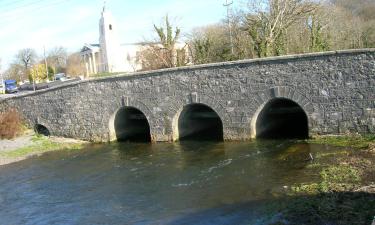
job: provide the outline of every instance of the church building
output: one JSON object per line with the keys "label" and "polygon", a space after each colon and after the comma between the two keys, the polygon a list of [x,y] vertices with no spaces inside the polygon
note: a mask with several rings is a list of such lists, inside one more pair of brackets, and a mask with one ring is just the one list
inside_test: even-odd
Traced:
{"label": "church building", "polygon": [[[133,72],[142,70],[142,67],[141,63],[137,62],[137,54],[148,46],[148,43],[120,44],[117,31],[118,31],[118,27],[110,11],[106,10],[104,5],[101,15],[99,26],[99,44],[85,44],[80,53],[86,72],[86,78],[93,74],[108,72],[110,73],[123,72]],[[180,49],[185,48],[186,44],[176,43],[176,49]],[[185,50],[186,54],[189,51]]]}
{"label": "church building", "polygon": [[86,68],[86,76],[93,74],[105,72],[133,72],[139,70],[139,65],[136,65],[136,53],[142,49],[142,45],[138,44],[120,44],[117,32],[118,28],[112,15],[104,6],[99,23],[99,44],[85,44],[81,51],[82,59]]}

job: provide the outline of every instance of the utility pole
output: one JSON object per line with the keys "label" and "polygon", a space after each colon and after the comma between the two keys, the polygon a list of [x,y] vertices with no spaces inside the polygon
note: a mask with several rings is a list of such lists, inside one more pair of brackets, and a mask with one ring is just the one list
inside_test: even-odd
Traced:
{"label": "utility pole", "polygon": [[[35,71],[30,71],[33,83],[33,91],[35,92],[36,91],[35,78]],[[31,67],[31,70],[33,70],[33,68],[35,65]]]}
{"label": "utility pole", "polygon": [[[1,64],[2,60],[1,62],[1,57],[0,59],[0,87],[4,88],[2,89],[4,90],[0,90],[1,91],[0,94],[5,94],[5,87],[4,79],[3,74],[1,68],[2,65]],[[2,93],[3,91],[4,93]]]}
{"label": "utility pole", "polygon": [[229,32],[230,38],[230,42],[232,56],[234,53],[233,38],[231,22],[230,17],[230,8],[233,3],[233,1],[231,1],[225,0],[225,3],[222,5],[227,8],[227,17]]}
{"label": "utility pole", "polygon": [[47,77],[47,81],[49,81],[49,74],[48,67],[47,63],[46,56],[45,46],[43,46],[44,52],[44,58],[45,66]]}

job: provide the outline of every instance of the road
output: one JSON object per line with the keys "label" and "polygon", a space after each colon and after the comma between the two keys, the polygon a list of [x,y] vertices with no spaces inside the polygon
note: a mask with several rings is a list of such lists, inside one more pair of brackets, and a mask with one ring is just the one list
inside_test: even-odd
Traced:
{"label": "road", "polygon": [[22,94],[31,93],[34,91],[18,91],[20,92],[9,94],[0,94],[0,101],[1,99],[5,99],[15,96]]}

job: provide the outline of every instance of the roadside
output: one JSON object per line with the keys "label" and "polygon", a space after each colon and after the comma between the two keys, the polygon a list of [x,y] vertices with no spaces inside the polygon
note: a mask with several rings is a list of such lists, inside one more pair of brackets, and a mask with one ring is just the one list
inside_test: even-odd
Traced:
{"label": "roadside", "polygon": [[27,131],[24,135],[18,137],[11,140],[0,140],[0,166],[23,160],[27,158],[47,152],[51,151],[64,150],[77,150],[82,148],[87,142],[82,141],[73,139],[57,137],[47,137],[38,135],[31,131]]}
{"label": "roadside", "polygon": [[0,100],[5,99],[6,99],[16,96],[26,94],[33,93],[33,91],[28,91],[24,90],[26,91],[20,91],[15,93],[9,94],[0,94]]}

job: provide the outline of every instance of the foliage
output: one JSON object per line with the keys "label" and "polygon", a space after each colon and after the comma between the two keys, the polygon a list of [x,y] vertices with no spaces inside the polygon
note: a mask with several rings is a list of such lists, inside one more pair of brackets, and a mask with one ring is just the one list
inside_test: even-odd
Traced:
{"label": "foliage", "polygon": [[55,70],[50,66],[48,66],[48,80],[52,80],[50,81],[54,80],[54,78]]}
{"label": "foliage", "polygon": [[314,52],[344,49],[363,48],[375,47],[375,1],[367,0],[328,0],[324,1],[306,0],[247,0],[248,8],[236,10],[230,16],[230,23],[232,30],[234,53],[231,53],[227,25],[227,21],[212,25],[194,29],[189,37],[190,52],[194,63],[198,64],[268,56]]}
{"label": "foliage", "polygon": [[[179,37],[181,31],[177,26],[176,28],[173,37],[173,29],[169,21],[168,16],[169,15],[166,15],[165,20],[165,28],[161,27],[157,27],[154,23],[154,28],[160,40],[161,45],[165,48],[169,50],[172,50],[175,46]],[[166,33],[165,31],[166,29]]]}
{"label": "foliage", "polygon": [[320,18],[315,15],[313,15],[308,18],[308,30],[309,28],[311,42],[310,43],[310,49],[314,52],[326,51],[329,49],[329,45],[327,40],[324,36],[324,26]]}
{"label": "foliage", "polygon": [[[222,24],[217,24],[195,29],[191,35],[189,43],[189,47],[192,58],[194,64],[199,64],[215,62],[228,61],[233,60],[241,58],[236,56],[237,51],[235,51],[234,56],[231,52],[231,49],[229,41],[227,37],[227,28]],[[235,50],[237,50],[237,43],[234,47]],[[234,42],[236,43],[237,38],[234,38]],[[233,34],[237,34],[234,31]]]}
{"label": "foliage", "polygon": [[186,56],[186,46],[178,46],[178,40],[180,37],[181,30],[177,27],[173,30],[172,26],[167,15],[165,18],[164,25],[159,27],[154,24],[154,30],[157,35],[158,39],[156,42],[151,42],[147,43],[145,48],[137,54],[137,62],[142,65],[142,70],[152,70],[156,69],[177,67],[186,65],[188,60]]}
{"label": "foliage", "polygon": [[0,139],[11,139],[21,134],[23,129],[21,116],[18,112],[18,111],[14,109],[11,109],[0,114]]}
{"label": "foliage", "polygon": [[60,46],[59,47],[55,47],[50,50],[49,50],[48,54],[47,59],[48,66],[51,66],[56,73],[64,73],[66,72],[67,62],[68,56],[67,51],[64,47]]}
{"label": "foliage", "polygon": [[37,81],[35,82],[40,82],[46,80],[48,76],[47,73],[46,68],[44,64],[35,64],[30,70],[30,74],[29,78],[30,82]]}
{"label": "foliage", "polygon": [[195,64],[200,64],[209,63],[210,61],[210,54],[211,42],[209,38],[207,37],[205,37],[205,38],[193,40],[191,46],[192,47],[191,51],[194,52],[194,56],[193,60]]}

